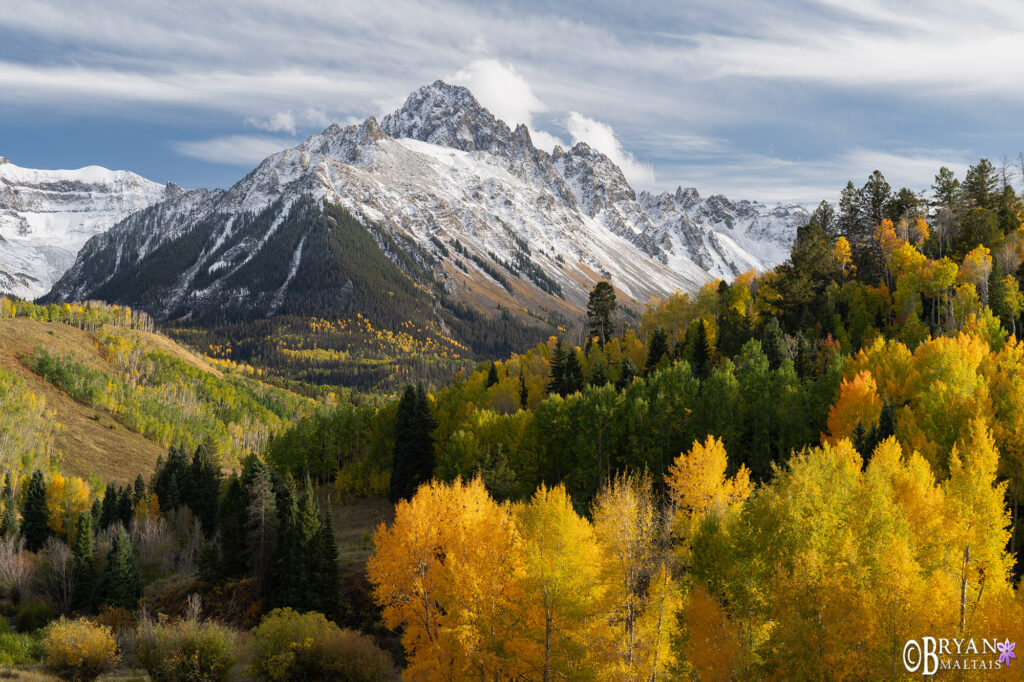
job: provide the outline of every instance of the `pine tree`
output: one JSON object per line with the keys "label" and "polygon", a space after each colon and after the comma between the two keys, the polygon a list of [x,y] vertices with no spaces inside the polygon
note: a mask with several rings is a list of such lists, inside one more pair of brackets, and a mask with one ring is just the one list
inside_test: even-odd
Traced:
{"label": "pine tree", "polygon": [[221,569],[224,574],[230,576],[247,574],[250,564],[248,537],[248,500],[238,475],[232,472],[225,487],[222,499],[219,505],[219,539],[221,547],[222,564]]}
{"label": "pine tree", "polygon": [[172,446],[168,452],[168,457],[166,461],[158,460],[151,487],[153,492],[157,494],[161,509],[166,513],[174,512],[182,503],[181,489],[186,480],[189,463],[185,448]]}
{"label": "pine tree", "polygon": [[124,528],[119,528],[113,537],[112,545],[103,574],[96,591],[96,606],[111,605],[133,610],[142,594],[143,583],[134,561],[130,538]]}
{"label": "pine tree", "polygon": [[27,489],[22,511],[22,520],[21,533],[25,540],[26,548],[32,552],[38,552],[52,534],[49,524],[49,510],[45,483],[42,472],[37,469],[33,473]]}
{"label": "pine tree", "polygon": [[495,385],[499,382],[498,374],[495,362],[492,361],[489,369],[486,381],[486,388],[489,388]]}
{"label": "pine tree", "polygon": [[521,408],[526,409],[528,406],[528,402],[529,392],[525,380],[525,376],[522,367],[520,367],[520,374],[519,379],[520,387],[519,391],[520,403]]}
{"label": "pine tree", "polygon": [[133,489],[126,485],[123,489],[119,489],[117,499],[117,519],[126,529],[130,529],[134,514],[134,506],[133,502],[134,494]]}
{"label": "pine tree", "polygon": [[99,527],[101,530],[105,530],[115,523],[118,518],[118,506],[119,498],[117,489],[113,483],[108,483],[105,489],[102,505]]}
{"label": "pine tree", "polygon": [[277,506],[272,470],[254,455],[250,455],[243,465],[241,484],[247,498],[247,552],[249,557],[251,570],[261,594],[269,581],[269,575],[272,569],[273,551],[275,546],[278,517]]}
{"label": "pine tree", "polygon": [[432,415],[428,399],[422,385],[414,388],[410,385],[403,394],[397,410],[395,426],[395,438],[392,456],[392,469],[389,490],[389,499],[394,503],[412,496],[420,484],[432,478],[434,466],[433,432],[437,425]]}
{"label": "pine tree", "polygon": [[959,202],[960,188],[960,183],[953,172],[948,167],[941,167],[938,174],[936,175],[932,186],[933,194],[933,205],[938,206],[943,206],[951,209],[956,208]]}
{"label": "pine tree", "polygon": [[652,333],[648,347],[648,353],[644,368],[645,375],[650,374],[657,366],[660,361],[668,352],[667,336],[664,330],[659,327]]}
{"label": "pine tree", "polygon": [[1010,331],[1013,326],[1013,314],[1008,299],[1009,289],[1005,280],[1005,273],[999,259],[993,259],[988,281],[988,304],[994,314],[1001,322],[1005,330]]}
{"label": "pine tree", "polygon": [[565,382],[565,373],[568,354],[561,338],[558,338],[550,360],[549,377],[547,388],[549,393],[564,395],[560,392]]}
{"label": "pine tree", "polygon": [[616,298],[613,286],[605,281],[601,281],[596,284],[589,297],[587,308],[587,320],[588,334],[590,338],[597,338],[601,348],[613,335],[612,316],[616,307]]}
{"label": "pine tree", "polygon": [[184,501],[200,521],[203,529],[204,536],[211,537],[216,530],[216,525],[221,476],[220,468],[216,463],[205,446],[200,444],[195,451],[192,462],[187,472],[187,485],[184,497]]}
{"label": "pine tree", "polygon": [[563,383],[559,392],[563,397],[583,390],[584,384],[584,379],[581,365],[575,351],[570,348],[567,352],[567,356],[563,378]]}
{"label": "pine tree", "polygon": [[593,365],[588,380],[588,385],[599,387],[606,385],[609,381],[606,373],[604,364],[601,360],[597,360]]}
{"label": "pine tree", "polygon": [[132,499],[133,503],[133,507],[139,503],[146,494],[146,484],[141,474],[138,474],[134,483],[134,489]]}
{"label": "pine tree", "polygon": [[96,581],[96,565],[94,555],[94,545],[92,515],[84,511],[79,516],[74,543],[72,547],[73,559],[73,568],[76,585],[74,593],[73,608],[78,609],[84,609],[90,607],[93,603]]}
{"label": "pine tree", "polygon": [[762,339],[762,343],[763,349],[769,360],[772,369],[778,369],[783,359],[787,356],[786,347],[785,335],[777,318],[773,317],[765,324]]}
{"label": "pine tree", "polygon": [[623,361],[620,370],[619,375],[615,383],[616,390],[620,392],[629,387],[632,383],[637,373],[637,369],[632,357],[627,355]]}
{"label": "pine tree", "polygon": [[695,377],[702,380],[706,378],[710,371],[710,352],[705,323],[702,319],[698,318],[694,323],[696,326],[694,337],[692,353],[692,372]]}
{"label": "pine tree", "polygon": [[315,572],[313,576],[313,594],[318,598],[314,608],[332,620],[337,617],[340,594],[338,559],[338,554],[330,505],[327,505],[321,516],[320,531],[317,539]]}
{"label": "pine tree", "polygon": [[11,472],[6,473],[3,491],[0,495],[0,503],[3,507],[2,515],[0,515],[0,537],[6,538],[17,534],[18,530],[16,504],[13,492],[11,478]]}

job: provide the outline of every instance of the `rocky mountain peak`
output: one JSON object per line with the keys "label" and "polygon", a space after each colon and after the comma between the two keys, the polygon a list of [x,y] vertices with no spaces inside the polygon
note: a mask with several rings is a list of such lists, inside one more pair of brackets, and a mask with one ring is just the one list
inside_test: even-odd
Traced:
{"label": "rocky mountain peak", "polygon": [[382,131],[393,138],[409,138],[465,151],[486,151],[508,157],[522,141],[522,133],[515,135],[504,122],[495,118],[492,113],[480,104],[468,89],[438,80],[413,92],[402,107],[384,118],[381,124]]}
{"label": "rocky mountain peak", "polygon": [[570,187],[577,202],[591,217],[611,205],[625,200],[636,201],[636,193],[625,178],[620,168],[607,156],[584,142],[579,142],[567,152],[560,147],[556,147],[552,156],[552,164]]}

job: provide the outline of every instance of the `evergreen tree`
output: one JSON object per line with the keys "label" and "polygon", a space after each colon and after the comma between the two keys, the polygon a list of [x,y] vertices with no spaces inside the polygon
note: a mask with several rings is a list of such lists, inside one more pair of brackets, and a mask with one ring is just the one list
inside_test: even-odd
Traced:
{"label": "evergreen tree", "polygon": [[1005,281],[1005,272],[998,258],[992,260],[992,267],[989,274],[987,292],[988,298],[987,302],[993,313],[1001,321],[1003,328],[1010,332],[1013,327],[1013,313],[1008,300],[1009,290]]}
{"label": "evergreen tree", "polygon": [[90,607],[93,603],[96,580],[96,565],[94,555],[94,544],[92,515],[86,511],[79,515],[74,542],[71,548],[73,556],[73,569],[75,585],[73,608],[81,610]]}
{"label": "evergreen tree", "polygon": [[126,529],[130,529],[134,514],[134,503],[133,505],[134,492],[131,487],[127,486],[119,490],[117,501],[117,519]]}
{"label": "evergreen tree", "polygon": [[587,319],[588,337],[597,338],[601,348],[610,339],[613,333],[612,315],[617,306],[615,292],[611,284],[605,281],[601,281],[596,284],[589,297],[587,308]]}
{"label": "evergreen tree", "polygon": [[648,346],[648,353],[644,368],[645,375],[650,374],[657,366],[660,361],[668,352],[667,336],[664,330],[659,327],[652,334]]}
{"label": "evergreen tree", "polygon": [[521,365],[519,380],[520,386],[519,390],[520,404],[521,408],[526,409],[528,406],[528,400],[529,394],[525,379],[524,371]]}
{"label": "evergreen tree", "polygon": [[962,196],[968,208],[977,208],[992,209],[996,208],[999,179],[994,167],[988,159],[981,159],[977,164],[970,167],[967,172],[961,187]]}
{"label": "evergreen tree", "polygon": [[221,549],[222,564],[221,569],[225,576],[243,575],[248,572],[250,564],[248,536],[248,499],[238,476],[233,472],[227,481],[219,507],[219,538]]}
{"label": "evergreen tree", "polygon": [[948,167],[942,167],[936,175],[932,186],[933,200],[933,205],[946,207],[952,209],[957,207],[959,203],[960,187],[960,183],[953,172]]}
{"label": "evergreen tree", "polygon": [[692,372],[695,377],[702,380],[706,378],[710,372],[711,356],[710,348],[705,323],[703,319],[699,318],[692,323],[696,326],[692,351]]}
{"label": "evergreen tree", "polygon": [[193,456],[192,462],[187,472],[188,485],[185,491],[184,501],[200,521],[203,529],[204,536],[210,538],[216,530],[216,525],[221,477],[220,467],[216,463],[205,446],[201,444],[197,448]]}
{"label": "evergreen tree", "polygon": [[106,530],[116,522],[119,517],[119,496],[116,486],[112,483],[108,483],[105,489],[102,505],[99,527],[102,530]]}
{"label": "evergreen tree", "polygon": [[852,181],[848,181],[846,187],[842,190],[839,205],[839,213],[837,219],[837,231],[849,241],[851,245],[862,245],[866,240],[867,236],[861,216],[861,198],[860,193],[854,185]]}
{"label": "evergreen tree", "polygon": [[489,369],[486,381],[486,388],[496,385],[499,381],[498,372],[497,373],[496,363],[492,361]]}
{"label": "evergreen tree", "polygon": [[558,338],[549,363],[549,380],[547,386],[548,392],[562,395],[561,390],[565,383],[566,366],[568,358],[568,353],[561,339],[562,338]]}
{"label": "evergreen tree", "polygon": [[134,489],[132,498],[133,506],[137,505],[146,495],[146,484],[141,474],[138,474],[134,483]]}
{"label": "evergreen tree", "polygon": [[113,538],[111,548],[103,574],[96,591],[96,607],[107,605],[117,606],[134,611],[142,594],[143,584],[134,560],[130,538],[124,528],[118,528]]}
{"label": "evergreen tree", "polygon": [[25,540],[26,548],[32,552],[38,552],[52,534],[49,524],[49,512],[45,482],[41,471],[37,469],[33,473],[27,489],[22,511],[22,518],[21,533]]}
{"label": "evergreen tree", "polygon": [[583,390],[584,384],[583,370],[578,358],[574,349],[570,348],[567,352],[565,368],[563,375],[563,383],[560,388],[559,392],[563,397]]}
{"label": "evergreen tree", "polygon": [[11,473],[7,472],[5,478],[5,482],[2,494],[0,494],[0,503],[3,507],[2,515],[0,515],[0,536],[5,538],[12,536],[18,532],[16,505],[12,487]]}
{"label": "evergreen tree", "polygon": [[832,240],[839,236],[839,224],[836,217],[835,211],[832,206],[828,201],[822,200],[810,218],[810,222],[819,226],[829,235]]}
{"label": "evergreen tree", "polygon": [[93,528],[101,528],[102,508],[101,500],[95,499],[90,509],[91,521]]}
{"label": "evergreen tree", "polygon": [[269,583],[269,576],[272,570],[273,554],[276,541],[278,516],[277,497],[274,491],[274,481],[272,469],[254,455],[250,455],[243,464],[241,486],[247,498],[247,552],[249,557],[251,570],[261,594]]}
{"label": "evergreen tree", "polygon": [[762,347],[769,360],[772,369],[778,369],[783,359],[788,356],[786,339],[785,341],[785,335],[777,318],[773,317],[764,325],[762,340]]}
{"label": "evergreen tree", "polygon": [[630,386],[637,374],[637,368],[631,356],[627,355],[623,361],[621,366],[619,375],[615,383],[616,390],[620,392],[624,390]]}
{"label": "evergreen tree", "polygon": [[437,425],[432,414],[428,399],[422,385],[415,388],[409,385],[404,393],[397,410],[395,426],[395,438],[392,456],[392,468],[389,492],[389,499],[394,503],[412,496],[420,484],[431,479],[433,475],[434,463],[433,432]]}
{"label": "evergreen tree", "polygon": [[601,360],[597,360],[593,365],[589,376],[587,382],[590,386],[600,387],[606,385],[609,381],[606,373],[604,364]]}
{"label": "evergreen tree", "polygon": [[888,217],[888,211],[892,197],[891,187],[880,170],[875,170],[869,177],[867,181],[860,191],[862,219],[870,232],[884,220]]}
{"label": "evergreen tree", "polygon": [[340,598],[340,591],[338,561],[338,554],[330,505],[327,505],[322,514],[316,549],[316,560],[312,578],[313,594],[318,601],[312,607],[332,620],[337,617]]}
{"label": "evergreen tree", "polygon": [[183,502],[181,494],[182,485],[186,482],[186,476],[189,465],[187,451],[182,447],[173,446],[169,449],[167,460],[163,461],[159,460],[154,475],[151,488],[158,497],[160,507],[165,513],[169,513],[177,509]]}

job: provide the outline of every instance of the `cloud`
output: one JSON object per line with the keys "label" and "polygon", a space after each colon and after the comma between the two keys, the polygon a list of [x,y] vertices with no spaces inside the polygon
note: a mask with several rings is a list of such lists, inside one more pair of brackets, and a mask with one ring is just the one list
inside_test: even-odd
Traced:
{"label": "cloud", "polygon": [[267,118],[260,119],[251,117],[246,119],[246,123],[256,128],[272,132],[285,132],[293,136],[297,135],[298,127],[307,127],[326,128],[333,120],[323,111],[311,107],[296,114],[289,110],[276,113]]}
{"label": "cloud", "polygon": [[583,142],[603,153],[619,166],[627,180],[634,185],[652,185],[655,181],[654,170],[650,165],[638,162],[633,155],[625,150],[617,138],[611,126],[587,117],[573,110],[569,115],[566,125],[574,143]]}
{"label": "cloud", "polygon": [[270,155],[295,145],[297,141],[293,139],[255,135],[230,135],[199,141],[179,141],[170,143],[173,149],[183,155],[215,163],[249,167],[258,163]]}
{"label": "cloud", "polygon": [[495,59],[482,59],[473,61],[448,79],[453,83],[466,86],[482,105],[498,118],[513,128],[520,124],[526,125],[536,147],[550,151],[557,145],[565,145],[557,136],[535,128],[534,119],[536,114],[548,111],[548,107],[537,97],[527,80],[511,65]]}

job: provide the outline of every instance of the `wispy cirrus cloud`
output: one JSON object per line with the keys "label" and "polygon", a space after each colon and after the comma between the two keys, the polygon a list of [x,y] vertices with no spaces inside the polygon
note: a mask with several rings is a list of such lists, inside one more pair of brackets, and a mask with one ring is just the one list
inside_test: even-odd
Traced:
{"label": "wispy cirrus cloud", "polygon": [[253,166],[268,156],[293,146],[297,143],[296,139],[256,135],[231,135],[204,140],[190,141],[177,141],[170,143],[175,150],[184,155],[210,162],[238,166]]}

